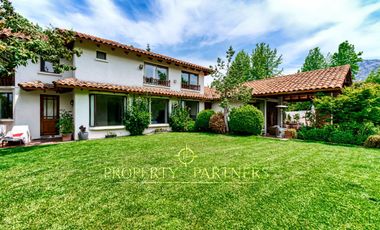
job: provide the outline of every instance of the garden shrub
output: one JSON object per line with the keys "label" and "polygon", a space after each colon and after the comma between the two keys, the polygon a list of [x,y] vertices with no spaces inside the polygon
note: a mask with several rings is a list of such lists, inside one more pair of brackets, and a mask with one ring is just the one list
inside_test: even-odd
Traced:
{"label": "garden shrub", "polygon": [[178,104],[177,104],[173,106],[172,112],[169,119],[169,123],[173,131],[182,132],[189,131],[189,128],[195,129],[192,127],[188,127],[190,126],[194,126],[192,119],[190,117],[189,112],[187,109],[183,108]]}
{"label": "garden shrub", "polygon": [[329,138],[329,142],[343,144],[356,144],[356,138],[352,132],[350,131],[336,130],[331,133]]}
{"label": "garden shrub", "polygon": [[262,131],[264,123],[264,119],[263,115],[261,111],[255,107],[251,105],[246,105],[237,108],[233,108],[230,113],[229,116],[229,125],[230,131],[237,134],[250,135],[258,135],[262,133]]}
{"label": "garden shrub", "polygon": [[195,121],[190,119],[187,124],[187,126],[186,131],[191,132],[192,132],[196,131],[195,122]]}
{"label": "garden shrub", "polygon": [[318,128],[310,127],[305,126],[301,127],[297,134],[297,138],[306,140],[321,141],[329,141],[329,138],[330,134],[334,129],[334,127],[327,125],[322,128]]}
{"label": "garden shrub", "polygon": [[209,110],[204,110],[200,112],[197,116],[195,123],[195,130],[202,131],[210,131],[209,125],[210,117],[216,113],[212,110],[207,109]]}
{"label": "garden shrub", "polygon": [[303,127],[299,130],[297,134],[299,139],[318,141],[323,141],[335,143],[348,144],[362,145],[369,136],[378,133],[378,129],[372,122],[368,122],[361,124],[353,122],[354,123],[344,123],[332,125],[327,125],[321,128]]}
{"label": "garden shrub", "polygon": [[365,142],[364,141],[364,146],[370,148],[380,148],[380,135],[373,135],[369,136]]}
{"label": "garden shrub", "polygon": [[130,135],[142,135],[145,129],[149,127],[150,121],[150,116],[148,106],[148,100],[145,98],[138,97],[133,99],[131,104],[127,109],[124,119],[124,124],[126,128],[130,133]]}
{"label": "garden shrub", "polygon": [[216,133],[226,133],[226,126],[224,121],[224,117],[223,113],[219,112],[211,116],[209,123],[210,130]]}
{"label": "garden shrub", "polygon": [[322,116],[331,114],[333,117],[334,124],[338,124],[347,122],[349,123],[356,122],[361,124],[365,122],[373,122],[376,126],[380,125],[380,84],[376,84],[370,83],[360,84],[356,83],[351,87],[347,87],[344,89],[342,94],[336,97],[326,96],[318,97],[313,100],[316,109]]}

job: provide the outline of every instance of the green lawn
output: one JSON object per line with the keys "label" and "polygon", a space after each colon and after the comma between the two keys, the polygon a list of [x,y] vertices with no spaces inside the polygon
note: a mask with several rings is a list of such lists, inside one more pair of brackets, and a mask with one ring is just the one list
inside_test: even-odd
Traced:
{"label": "green lawn", "polygon": [[[66,143],[55,145],[0,150],[0,229],[19,228],[58,228],[62,229],[93,228],[184,228],[189,229],[208,228],[256,228],[260,229],[277,228],[346,228],[359,229],[380,228],[380,150],[293,141],[285,141],[255,137],[243,137],[190,133],[166,133],[148,136],[130,137],[81,142]],[[193,162],[185,166],[176,155],[187,145],[197,155]],[[133,176],[128,173],[130,169],[137,171]],[[173,179],[170,169],[176,172]],[[143,167],[145,174],[138,173]],[[181,159],[187,163],[190,158]],[[161,169],[166,172],[164,178]]]}

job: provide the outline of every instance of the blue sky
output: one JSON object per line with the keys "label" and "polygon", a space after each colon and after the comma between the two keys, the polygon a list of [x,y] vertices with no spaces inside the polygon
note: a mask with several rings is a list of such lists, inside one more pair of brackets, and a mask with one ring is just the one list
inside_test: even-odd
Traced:
{"label": "blue sky", "polygon": [[342,41],[347,40],[355,45],[358,51],[363,51],[365,59],[380,58],[380,0],[260,0],[256,1],[240,0],[162,0],[148,1],[134,0],[12,0],[16,10],[31,20],[45,26],[50,24],[57,27],[68,28],[144,48],[148,42],[153,51],[207,66],[214,64],[217,57],[224,56],[225,51],[231,44],[235,50],[243,49],[250,53],[257,42],[268,42],[272,48],[277,48],[279,53],[283,55],[283,63],[284,73],[296,72],[300,68],[309,49],[319,46],[324,53],[334,52]]}

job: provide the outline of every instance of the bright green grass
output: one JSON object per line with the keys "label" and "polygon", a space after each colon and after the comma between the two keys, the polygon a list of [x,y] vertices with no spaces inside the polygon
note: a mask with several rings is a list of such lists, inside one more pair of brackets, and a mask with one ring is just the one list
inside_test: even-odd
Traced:
{"label": "bright green grass", "polygon": [[[253,137],[240,137],[192,133],[166,133],[156,135],[110,139],[25,148],[19,148],[0,150],[0,229],[19,228],[58,228],[62,229],[95,228],[184,228],[189,229],[208,228],[256,228],[260,229],[277,228],[341,228],[364,229],[380,227],[380,150],[357,147],[348,147],[296,141],[284,141]],[[105,174],[106,169],[129,167],[170,167],[178,169],[178,177],[161,179],[138,178],[132,179]],[[245,179],[234,177],[219,179],[193,178],[192,168],[252,167],[258,170],[259,177]],[[197,156],[193,162],[186,167],[180,163],[176,154],[187,144]],[[205,184],[180,182],[219,182]]]}

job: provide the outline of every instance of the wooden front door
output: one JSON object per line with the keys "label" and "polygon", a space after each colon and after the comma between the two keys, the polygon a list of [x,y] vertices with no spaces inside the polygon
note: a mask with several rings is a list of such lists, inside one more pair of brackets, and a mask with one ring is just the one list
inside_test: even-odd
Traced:
{"label": "wooden front door", "polygon": [[59,96],[55,95],[41,95],[40,100],[40,124],[41,136],[52,135],[58,135],[59,131],[57,127],[57,123],[59,118]]}
{"label": "wooden front door", "polygon": [[277,103],[271,102],[267,102],[267,129],[268,133],[270,128],[271,127],[275,125],[279,125],[278,122],[278,108],[276,107]]}

